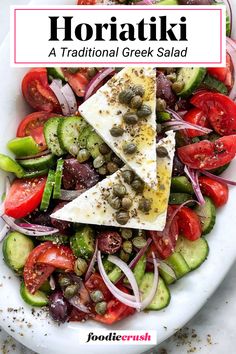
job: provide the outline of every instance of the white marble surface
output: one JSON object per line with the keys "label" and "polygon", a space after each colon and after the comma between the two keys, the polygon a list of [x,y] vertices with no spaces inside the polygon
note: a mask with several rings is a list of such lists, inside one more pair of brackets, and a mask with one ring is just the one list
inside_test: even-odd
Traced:
{"label": "white marble surface", "polygon": [[[217,291],[196,316],[181,330],[177,334],[161,344],[149,353],[158,354],[185,354],[189,353],[210,354],[235,353],[236,341],[235,319],[236,315],[236,264],[235,264]],[[30,350],[22,346],[0,329],[0,354],[33,354]],[[8,13],[9,1],[1,1],[0,22],[0,44],[7,33],[9,24],[7,15]],[[21,4],[26,4],[29,0],[18,0],[10,3]],[[123,354],[128,354],[122,348]]]}

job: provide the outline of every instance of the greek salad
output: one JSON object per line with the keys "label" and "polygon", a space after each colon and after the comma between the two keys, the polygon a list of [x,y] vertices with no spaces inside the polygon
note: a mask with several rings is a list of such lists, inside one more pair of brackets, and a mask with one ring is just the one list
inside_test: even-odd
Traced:
{"label": "greek salad", "polygon": [[37,68],[29,70],[22,79],[22,97],[34,111],[21,120],[14,138],[6,144],[12,157],[0,153],[0,168],[12,175],[6,179],[6,189],[2,198],[1,215],[4,225],[0,233],[3,256],[6,263],[20,279],[20,293],[23,300],[32,307],[46,307],[52,319],[58,322],[94,320],[109,325],[143,310],[160,310],[168,306],[171,299],[171,285],[187,274],[199,267],[207,258],[209,250],[206,235],[213,230],[217,216],[217,210],[227,203],[229,191],[228,185],[236,185],[234,181],[227,180],[221,176],[236,155],[236,82],[235,78],[236,62],[236,43],[228,36],[227,41],[227,64],[225,68],[153,68],[149,67],[115,68]]}

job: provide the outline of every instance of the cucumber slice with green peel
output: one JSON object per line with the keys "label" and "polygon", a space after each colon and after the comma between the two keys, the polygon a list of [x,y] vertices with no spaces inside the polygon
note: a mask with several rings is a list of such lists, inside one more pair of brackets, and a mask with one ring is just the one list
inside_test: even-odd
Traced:
{"label": "cucumber slice with green peel", "polygon": [[7,172],[11,172],[15,174],[17,178],[23,178],[24,176],[25,171],[24,170],[17,162],[8,156],[3,154],[0,154],[0,169]]}
{"label": "cucumber slice with green peel", "polygon": [[161,1],[155,4],[156,5],[160,5],[158,6],[162,5],[160,6],[165,5],[178,5],[178,1],[176,0],[161,0]]}
{"label": "cucumber slice with green peel", "polygon": [[44,293],[49,294],[53,291],[52,290],[50,286],[50,284],[48,280],[46,280],[39,289],[39,291],[42,291]]}
{"label": "cucumber slice with green peel", "polygon": [[57,156],[61,156],[67,152],[65,151],[64,151],[60,145],[58,137],[58,127],[61,120],[66,119],[64,118],[54,117],[49,119],[48,119],[44,125],[44,134],[47,145],[49,149],[52,153],[53,154]]}
{"label": "cucumber slice with green peel", "polygon": [[205,235],[211,232],[215,224],[216,218],[216,208],[212,200],[208,197],[204,197],[205,201],[206,202],[202,205],[197,206],[195,209],[195,211],[199,217],[201,221],[202,229],[202,234]]}
{"label": "cucumber slice with green peel", "polygon": [[49,241],[53,242],[55,244],[68,244],[69,242],[69,236],[65,235],[60,235],[61,234],[57,235],[49,235],[41,236],[37,236],[36,239],[42,242]]}
{"label": "cucumber slice with green peel", "polygon": [[68,152],[73,156],[77,156],[79,149],[79,136],[83,128],[87,125],[83,118],[76,116],[72,116],[74,117],[69,117],[62,120],[60,120],[60,122],[58,126],[58,132],[57,130],[59,142],[62,149]]}
{"label": "cucumber slice with green peel", "polygon": [[178,93],[178,95],[184,98],[185,98],[191,95],[198,87],[202,82],[204,78],[206,73],[206,69],[197,67],[193,68],[184,67],[179,70],[177,74],[177,81],[179,82],[183,82],[184,86],[181,92]]}
{"label": "cucumber slice with green peel", "polygon": [[175,251],[180,253],[184,258],[190,269],[193,270],[199,267],[207,258],[209,251],[209,249],[207,241],[202,237],[195,241],[191,241],[181,236],[180,238],[179,236],[176,246]]}
{"label": "cucumber slice with green peel", "polygon": [[211,174],[212,173],[216,175],[220,175],[221,174],[229,167],[230,163],[228,163],[215,169],[211,170]]}
{"label": "cucumber slice with green peel", "polygon": [[26,287],[24,283],[24,282],[21,283],[20,292],[21,296],[24,301],[28,304],[35,307],[42,307],[47,305],[48,304],[48,300],[47,295],[43,292],[39,290],[34,293],[36,294],[31,294]]}
{"label": "cucumber slice with green peel", "polygon": [[55,173],[53,170],[49,170],[49,171],[46,183],[43,194],[42,200],[40,206],[40,211],[43,211],[44,213],[48,209],[51,197],[52,194],[55,181]]}
{"label": "cucumber slice with green peel", "polygon": [[25,178],[33,178],[41,176],[46,176],[48,173],[48,169],[43,169],[45,170],[35,171],[29,171],[25,172],[24,177]]}
{"label": "cucumber slice with green peel", "polygon": [[179,176],[175,177],[172,177],[171,182],[171,191],[174,192],[183,193],[194,194],[194,191],[191,183],[188,179],[187,177],[183,176]]}
{"label": "cucumber slice with green peel", "polygon": [[[189,201],[194,199],[193,198],[192,195],[191,195],[187,193],[170,193],[169,200],[169,204],[172,205],[179,205],[189,200]],[[191,206],[191,204],[193,205],[190,201],[188,205],[189,206]]]}
{"label": "cucumber slice with green peel", "polygon": [[174,273],[172,276],[166,269],[166,267],[169,267],[163,260],[159,266],[159,273],[164,281],[167,285],[173,284],[177,279],[177,278]]}
{"label": "cucumber slice with green peel", "polygon": [[203,82],[203,84],[206,88],[217,91],[225,95],[227,95],[228,91],[227,87],[224,84],[224,83],[218,80],[211,76],[212,75],[207,74],[204,79]]}
{"label": "cucumber slice with green peel", "polygon": [[34,248],[34,244],[32,240],[28,237],[18,232],[12,232],[8,234],[3,243],[3,257],[6,264],[12,269],[18,273],[21,274],[22,271],[28,257],[30,253],[33,249]]}
{"label": "cucumber slice with green peel", "polygon": [[115,265],[114,269],[109,272],[108,277],[110,280],[111,281],[114,283],[116,283],[122,275],[122,272],[120,268],[116,266]]}
{"label": "cucumber slice with green peel", "polygon": [[81,132],[79,135],[78,141],[80,149],[81,148],[86,148],[87,146],[87,139],[88,137],[94,130],[91,126],[87,125]]}
{"label": "cucumber slice with green peel", "polygon": [[187,274],[190,270],[190,268],[182,255],[178,252],[174,252],[173,254],[166,259],[165,260],[164,262],[168,264],[173,270],[174,271],[177,278],[178,279],[182,277]]}
{"label": "cucumber slice with green peel", "polygon": [[63,81],[65,81],[65,77],[63,72],[61,68],[57,67],[59,68],[55,68],[51,67],[53,68],[47,68],[47,70],[48,76],[52,77],[54,79],[59,79]]}
{"label": "cucumber slice with green peel", "polygon": [[40,151],[39,145],[36,143],[32,136],[27,136],[25,137],[18,137],[9,141],[7,144],[8,149],[18,157],[21,157],[35,155],[39,153]]}
{"label": "cucumber slice with green peel", "polygon": [[60,159],[57,162],[57,166],[55,174],[55,181],[53,193],[53,198],[56,199],[60,199],[61,195],[61,185],[63,173],[63,170],[64,160]]}
{"label": "cucumber slice with green peel", "polygon": [[[171,298],[169,289],[168,288],[165,283],[161,277],[159,277],[157,290],[155,295],[152,301],[146,308],[146,310],[160,310],[168,306],[169,303]],[[154,275],[155,274],[147,272],[149,273],[145,273],[142,280],[139,289],[140,287],[141,297],[143,301],[148,295],[149,294],[153,284],[154,279]]]}
{"label": "cucumber slice with green peel", "polygon": [[85,225],[87,226],[81,226],[77,232],[72,236],[70,238],[70,246],[75,256],[84,258],[87,260],[93,255],[95,247],[94,238],[94,233],[93,229],[89,226]]}
{"label": "cucumber slice with green peel", "polygon": [[99,150],[99,146],[104,143],[104,142],[100,136],[94,131],[90,133],[87,138],[87,149],[91,155],[94,159],[100,155],[101,155],[100,151]]}
{"label": "cucumber slice with green peel", "polygon": [[145,273],[146,265],[146,257],[144,254],[139,260],[135,266],[133,270],[134,275],[137,282],[138,286],[140,285],[142,280]]}
{"label": "cucumber slice with green peel", "polygon": [[54,155],[52,154],[48,154],[50,155],[47,155],[35,158],[22,160],[19,160],[19,164],[27,171],[38,171],[42,170],[47,169],[54,166],[56,162],[56,159]]}

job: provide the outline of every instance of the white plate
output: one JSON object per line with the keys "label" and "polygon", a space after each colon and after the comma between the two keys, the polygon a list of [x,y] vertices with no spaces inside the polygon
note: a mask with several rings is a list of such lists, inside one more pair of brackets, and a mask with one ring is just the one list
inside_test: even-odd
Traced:
{"label": "white plate", "polygon": [[[137,314],[118,323],[109,328],[113,330],[118,329],[153,329],[157,331],[158,344],[163,341],[190,320],[209,298],[221,282],[236,258],[235,227],[236,207],[235,203],[236,197],[236,188],[231,188],[229,201],[226,206],[217,212],[217,221],[213,232],[207,238],[210,248],[210,253],[206,262],[197,270],[184,277],[171,287],[171,302],[167,309],[162,311]],[[78,340],[81,328],[94,331],[98,328],[104,328],[103,325],[90,321],[83,323],[72,323],[59,326],[54,323],[43,313],[38,315],[37,310],[32,316],[32,308],[26,305],[21,299],[19,293],[19,281],[5,264],[0,255],[0,325],[11,335],[26,346],[39,353],[61,354],[67,352],[71,354],[85,353],[94,354],[94,346],[80,346]],[[9,46],[6,40],[0,50],[1,63],[0,67],[1,87],[0,104],[1,110],[0,151],[4,153],[6,141],[15,135],[17,124],[29,110],[24,103],[20,89],[20,83],[25,69],[10,69],[9,64]],[[151,347],[147,346],[130,346],[122,347],[123,353],[138,354]],[[234,161],[224,175],[229,178],[236,178],[236,161]],[[111,346],[100,345],[96,347],[96,352],[106,354],[111,352]],[[121,347],[112,345],[112,354],[120,354]],[[1,190],[3,190],[4,173],[0,173]],[[33,1],[41,4],[49,1]],[[57,4],[65,2],[57,0]],[[67,0],[68,4],[74,0]],[[17,312],[11,311],[18,308]],[[234,7],[236,12],[236,3]]]}

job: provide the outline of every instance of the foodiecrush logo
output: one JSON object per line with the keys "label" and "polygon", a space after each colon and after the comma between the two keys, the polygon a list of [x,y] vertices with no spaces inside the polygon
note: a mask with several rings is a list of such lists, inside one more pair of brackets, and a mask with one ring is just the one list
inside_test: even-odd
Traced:
{"label": "foodiecrush logo", "polygon": [[225,7],[221,5],[217,6],[122,6],[113,6],[41,7],[35,8],[14,6],[11,10],[12,27],[11,38],[12,43],[11,60],[13,66],[27,66],[36,67],[41,65],[54,66],[127,66],[144,65],[151,66],[215,66],[219,67],[225,65]]}
{"label": "foodiecrush logo", "polygon": [[97,344],[110,345],[108,344],[115,345],[119,344],[126,345],[155,345],[157,342],[157,338],[156,331],[150,330],[143,330],[135,331],[123,330],[111,331],[97,330],[91,331],[85,330],[81,330],[79,340],[81,344],[92,344],[99,345]]}

